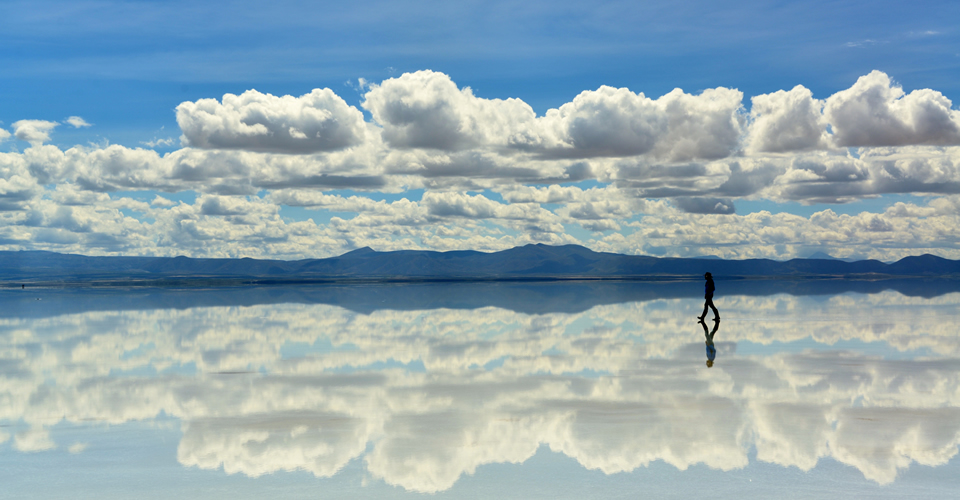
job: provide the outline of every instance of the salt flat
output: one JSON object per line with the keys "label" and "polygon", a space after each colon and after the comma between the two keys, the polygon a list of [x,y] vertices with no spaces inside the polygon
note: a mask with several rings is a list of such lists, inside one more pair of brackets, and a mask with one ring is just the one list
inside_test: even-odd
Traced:
{"label": "salt flat", "polygon": [[[702,305],[698,283],[575,284],[457,284],[206,289],[64,290],[55,288],[1,292],[0,345],[0,496],[142,497],[345,497],[606,497],[627,495],[743,497],[949,497],[960,490],[960,334],[960,294],[947,287],[832,284],[736,285],[720,281],[716,301],[722,321],[697,324]],[[712,333],[717,355],[709,368],[704,334]]]}

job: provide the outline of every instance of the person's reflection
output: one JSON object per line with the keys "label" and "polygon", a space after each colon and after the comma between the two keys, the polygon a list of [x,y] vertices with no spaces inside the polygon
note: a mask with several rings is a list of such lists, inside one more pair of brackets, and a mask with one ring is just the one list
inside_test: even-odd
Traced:
{"label": "person's reflection", "polygon": [[711,331],[708,331],[708,328],[705,322],[701,319],[698,324],[702,325],[705,337],[706,351],[707,358],[706,365],[708,368],[713,366],[716,355],[716,349],[714,345],[714,337],[719,327],[720,322],[719,318],[714,320],[714,325]]}

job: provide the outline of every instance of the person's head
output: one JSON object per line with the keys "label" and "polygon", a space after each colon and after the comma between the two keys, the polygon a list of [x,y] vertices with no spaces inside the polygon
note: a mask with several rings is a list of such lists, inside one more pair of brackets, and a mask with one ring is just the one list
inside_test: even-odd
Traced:
{"label": "person's head", "polygon": [[712,279],[712,274],[710,272],[706,272],[704,275],[705,278],[708,279]]}
{"label": "person's head", "polygon": [[713,366],[714,362],[713,360],[707,360],[706,362],[706,366],[709,368],[711,368]]}

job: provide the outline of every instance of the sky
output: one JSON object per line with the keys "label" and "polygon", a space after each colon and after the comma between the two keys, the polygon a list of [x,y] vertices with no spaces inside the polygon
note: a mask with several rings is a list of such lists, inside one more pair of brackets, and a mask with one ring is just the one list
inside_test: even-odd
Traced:
{"label": "sky", "polygon": [[365,246],[381,251],[404,249],[495,251],[532,243],[583,245],[597,251],[659,256],[790,259],[825,253],[839,258],[892,260],[925,253],[960,259],[960,96],[960,6],[954,2],[833,1],[511,2],[316,2],[43,0],[0,3],[0,215],[0,250],[44,250],[92,255],[137,255],[298,259],[327,257]]}

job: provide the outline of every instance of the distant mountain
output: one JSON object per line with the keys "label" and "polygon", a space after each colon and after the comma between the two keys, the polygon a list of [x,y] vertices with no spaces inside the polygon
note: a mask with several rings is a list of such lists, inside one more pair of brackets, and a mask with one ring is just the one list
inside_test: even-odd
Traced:
{"label": "distant mountain", "polygon": [[811,260],[835,260],[847,262],[855,262],[864,259],[854,257],[840,258],[834,257],[822,251],[818,251],[805,258]]}
{"label": "distant mountain", "polygon": [[251,259],[198,259],[183,257],[96,257],[37,251],[0,252],[0,281],[42,281],[148,280],[206,279],[253,280],[258,282],[311,280],[502,280],[594,278],[599,279],[633,279],[697,277],[708,271],[718,278],[816,277],[831,276],[943,276],[960,277],[960,262],[929,255],[905,258],[891,264],[873,260],[850,262],[833,259],[795,259],[783,262],[766,259],[726,260],[711,258],[663,258],[602,253],[575,245],[553,246],[533,244],[497,252],[459,251],[442,252],[410,250],[381,252],[364,247],[333,258],[290,261]]}

